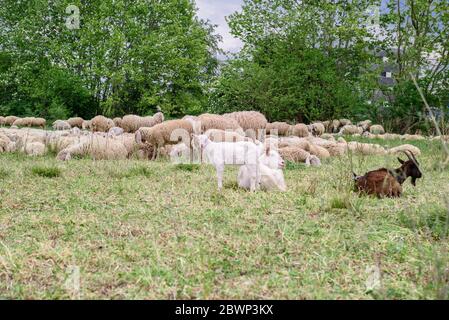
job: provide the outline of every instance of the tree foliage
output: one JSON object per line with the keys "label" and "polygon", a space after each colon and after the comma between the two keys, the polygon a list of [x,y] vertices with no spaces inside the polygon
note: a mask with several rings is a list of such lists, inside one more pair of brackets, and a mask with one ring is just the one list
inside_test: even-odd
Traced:
{"label": "tree foliage", "polygon": [[[402,131],[418,127],[424,113],[423,104],[411,80],[411,73],[417,78],[433,106],[445,107],[449,104],[448,27],[449,3],[445,0],[389,0],[385,1],[367,0],[360,1],[342,0],[321,1],[271,0],[244,0],[242,10],[231,15],[228,20],[233,34],[244,42],[245,46],[242,52],[224,66],[222,75],[216,83],[212,97],[212,109],[219,110],[257,109],[267,113],[271,120],[287,120],[310,121],[342,116],[358,119],[366,118],[390,123],[395,129]],[[393,82],[386,86],[381,80],[381,74],[386,68],[393,69]]]}
{"label": "tree foliage", "polygon": [[[1,57],[7,60],[0,69],[0,88],[5,94],[7,101],[2,101],[3,108],[18,114],[33,113],[38,110],[41,115],[56,105],[70,113],[87,117],[97,113],[102,113],[110,116],[131,113],[145,114],[154,112],[159,105],[168,115],[175,116],[190,112],[197,112],[205,106],[208,85],[215,73],[217,64],[214,54],[217,49],[217,38],[211,25],[197,18],[195,4],[189,0],[174,1],[144,0],[95,0],[91,1],[41,0],[28,1],[2,0],[0,8],[0,21]],[[71,4],[79,8],[80,29],[67,28],[67,18],[74,16],[75,12],[65,11]],[[81,96],[78,100],[73,96]]]}

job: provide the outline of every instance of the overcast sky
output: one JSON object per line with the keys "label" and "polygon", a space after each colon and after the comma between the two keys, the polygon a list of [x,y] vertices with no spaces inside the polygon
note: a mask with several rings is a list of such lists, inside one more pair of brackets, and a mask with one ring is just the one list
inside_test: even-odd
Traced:
{"label": "overcast sky", "polygon": [[242,0],[197,0],[196,2],[199,9],[198,15],[204,19],[209,19],[212,23],[218,25],[215,31],[223,37],[223,41],[220,45],[223,50],[233,52],[237,52],[241,49],[242,45],[241,41],[235,38],[230,34],[229,29],[225,17],[228,16],[234,12],[241,10]]}

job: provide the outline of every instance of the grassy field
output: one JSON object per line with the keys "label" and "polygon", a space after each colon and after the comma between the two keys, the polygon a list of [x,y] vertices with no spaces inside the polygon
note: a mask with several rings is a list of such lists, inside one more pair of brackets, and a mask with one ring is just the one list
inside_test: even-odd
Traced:
{"label": "grassy field", "polygon": [[[226,169],[225,189],[221,194],[217,191],[214,171],[211,167],[177,166],[164,162],[96,162],[89,160],[76,160],[66,163],[55,162],[54,157],[30,158],[15,154],[0,154],[0,298],[27,299],[108,299],[215,299],[219,298],[282,299],[425,299],[449,298],[448,214],[449,168],[440,165],[444,153],[438,143],[415,142],[424,151],[420,159],[425,177],[413,188],[407,180],[403,199],[382,199],[360,196],[352,191],[350,157],[329,159],[319,168],[307,168],[302,165],[289,165],[285,173],[289,191],[285,193],[251,193],[237,189],[236,182],[237,169]],[[353,157],[354,170],[359,173],[386,165],[398,167],[396,157]],[[380,141],[384,145],[394,146],[402,143]]]}

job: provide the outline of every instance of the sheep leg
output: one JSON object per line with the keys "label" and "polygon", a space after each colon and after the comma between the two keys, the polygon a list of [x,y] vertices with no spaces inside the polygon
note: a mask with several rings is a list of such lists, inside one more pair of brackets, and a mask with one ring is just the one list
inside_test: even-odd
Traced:
{"label": "sheep leg", "polygon": [[217,175],[218,187],[219,191],[221,191],[223,187],[223,181],[224,165],[217,165],[216,168]]}

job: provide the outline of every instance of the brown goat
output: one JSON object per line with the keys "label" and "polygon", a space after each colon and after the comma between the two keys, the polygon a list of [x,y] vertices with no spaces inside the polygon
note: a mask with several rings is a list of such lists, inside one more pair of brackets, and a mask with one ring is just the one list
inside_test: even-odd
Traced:
{"label": "brown goat", "polygon": [[400,197],[402,193],[402,184],[406,181],[408,177],[412,178],[411,184],[416,187],[416,179],[422,178],[422,174],[419,168],[419,163],[411,152],[404,152],[407,156],[409,160],[405,161],[399,158],[398,159],[401,164],[401,167],[393,170],[384,168],[369,172],[363,176],[356,176],[354,173],[354,178],[356,186],[356,190],[371,195],[376,195],[379,197]]}

